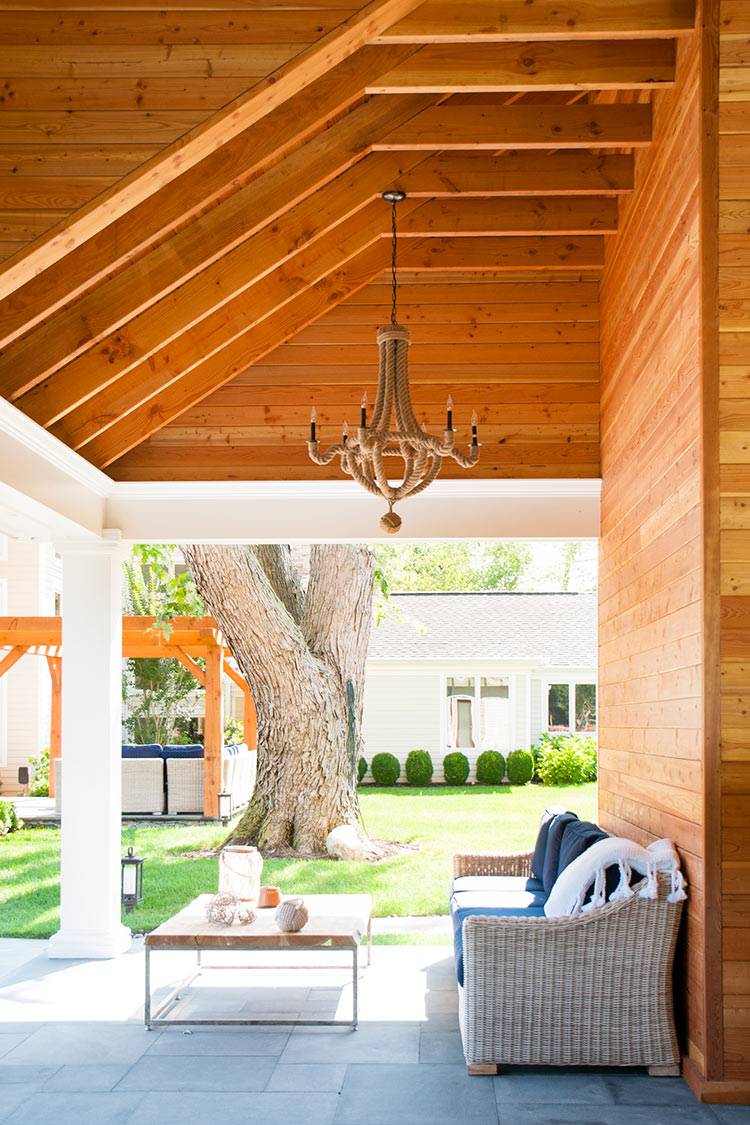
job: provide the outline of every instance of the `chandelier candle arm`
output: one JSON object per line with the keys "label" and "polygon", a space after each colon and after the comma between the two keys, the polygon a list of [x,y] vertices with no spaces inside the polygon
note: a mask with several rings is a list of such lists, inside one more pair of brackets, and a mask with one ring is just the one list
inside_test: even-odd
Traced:
{"label": "chandelier candle arm", "polygon": [[[403,192],[392,191],[384,193],[384,199],[391,204],[393,233],[391,266],[392,286],[391,324],[377,330],[379,353],[377,393],[369,426],[367,422],[367,391],[363,394],[360,405],[360,424],[354,436],[349,436],[347,422],[343,424],[342,442],[321,452],[316,436],[316,410],[311,409],[309,454],[314,463],[324,466],[340,455],[342,470],[371,494],[383,497],[388,503],[388,511],[380,520],[380,528],[388,533],[398,532],[402,520],[392,509],[396,502],[422,492],[437,478],[445,458],[450,457],[462,468],[474,467],[479,457],[476,411],[472,416],[472,439],[467,456],[454,448],[453,401],[449,394],[446,404],[446,425],[441,439],[428,433],[425,426],[420,426],[414,411],[409,382],[408,357],[411,335],[408,328],[399,324],[397,319],[396,232],[396,204],[405,198]],[[403,474],[400,482],[390,482],[385,467],[385,458],[397,456],[403,461]]]}

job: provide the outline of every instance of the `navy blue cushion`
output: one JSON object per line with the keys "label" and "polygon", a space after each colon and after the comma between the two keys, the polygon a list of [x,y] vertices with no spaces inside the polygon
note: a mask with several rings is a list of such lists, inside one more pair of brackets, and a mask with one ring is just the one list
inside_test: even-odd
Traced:
{"label": "navy blue cushion", "polygon": [[[470,916],[523,917],[543,916],[545,896],[539,892],[485,890],[456,890],[451,897],[451,912],[454,934],[454,955],[457,979],[461,986],[464,982],[464,974],[462,933],[463,921]],[[477,877],[484,879],[496,877]]]}
{"label": "navy blue cushion", "polygon": [[557,878],[561,844],[564,833],[568,825],[578,820],[577,815],[569,811],[555,816],[550,824],[548,832],[542,880],[545,892],[548,896]]}
{"label": "navy blue cushion", "polygon": [[178,757],[186,759],[202,759],[204,756],[204,746],[200,744],[176,745],[178,744],[165,744],[163,751],[163,756],[165,759]]}
{"label": "navy blue cushion", "polygon": [[162,746],[159,744],[147,744],[141,745],[123,744],[121,756],[126,759],[158,759],[162,757]]}
{"label": "navy blue cushion", "polygon": [[523,876],[482,876],[470,875],[457,877],[453,882],[453,893],[466,890],[471,891],[480,891],[487,890],[494,891],[529,892],[535,894],[544,894],[543,885],[540,880],[533,877],[528,879]]}
{"label": "navy blue cushion", "polygon": [[564,833],[560,848],[558,867],[558,875],[575,859],[585,851],[593,844],[608,837],[608,833],[591,822],[579,820],[569,824]]}
{"label": "navy blue cushion", "polygon": [[532,876],[541,881],[543,877],[544,859],[545,857],[548,833],[551,822],[556,814],[549,809],[545,809],[540,822],[540,826],[535,845],[531,864]]}

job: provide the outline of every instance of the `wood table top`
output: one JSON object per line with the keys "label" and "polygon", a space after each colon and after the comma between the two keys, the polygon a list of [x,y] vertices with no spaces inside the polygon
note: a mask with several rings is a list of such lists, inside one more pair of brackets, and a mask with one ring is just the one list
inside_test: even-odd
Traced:
{"label": "wood table top", "polygon": [[252,923],[221,926],[209,924],[206,918],[206,909],[214,895],[204,893],[145,937],[145,945],[154,948],[223,948],[227,949],[278,948],[299,948],[329,943],[335,947],[350,948],[360,944],[366,934],[371,915],[371,896],[365,894],[343,895],[282,895],[282,901],[301,897],[309,913],[309,920],[300,932],[290,933],[280,931],[275,921],[276,907],[256,908]]}

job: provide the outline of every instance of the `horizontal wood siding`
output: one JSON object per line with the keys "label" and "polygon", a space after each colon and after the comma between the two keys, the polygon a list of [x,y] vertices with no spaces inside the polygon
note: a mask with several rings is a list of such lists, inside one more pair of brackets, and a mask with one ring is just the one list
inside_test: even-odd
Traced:
{"label": "horizontal wood siding", "polygon": [[750,54],[746,51],[750,29],[750,3],[722,2],[721,13],[719,232],[720,361],[721,561],[721,822],[724,1077],[729,1081],[750,1081],[750,951],[747,932],[750,925],[750,455],[750,163]]}
{"label": "horizontal wood siding", "polygon": [[[598,284],[594,278],[494,279],[476,280],[469,274],[445,282],[403,281],[399,288],[398,319],[411,329],[410,372],[417,418],[433,433],[443,429],[447,396],[453,396],[457,446],[469,441],[471,410],[477,409],[483,451],[473,477],[596,477],[599,472],[599,325]],[[326,468],[312,465],[306,447],[311,406],[317,407],[319,439],[326,445],[339,441],[343,420],[356,427],[363,390],[374,403],[378,357],[375,331],[390,318],[390,285],[381,277],[358,292],[116,462],[110,470],[117,479],[273,479],[282,474],[295,479],[346,479],[336,461]],[[448,460],[441,471],[443,477],[462,477],[466,472]]]}
{"label": "horizontal wood siding", "polygon": [[601,286],[601,390],[602,531],[600,544],[599,793],[601,823],[611,831],[647,843],[658,837],[671,836],[679,849],[691,886],[679,964],[682,986],[678,990],[683,1048],[703,1073],[707,1051],[704,979],[703,723],[701,433],[701,397],[699,216],[700,134],[699,45],[696,37],[679,44],[676,89],[654,96],[654,146],[649,152],[636,154],[636,191],[620,207],[620,234],[609,243]]}

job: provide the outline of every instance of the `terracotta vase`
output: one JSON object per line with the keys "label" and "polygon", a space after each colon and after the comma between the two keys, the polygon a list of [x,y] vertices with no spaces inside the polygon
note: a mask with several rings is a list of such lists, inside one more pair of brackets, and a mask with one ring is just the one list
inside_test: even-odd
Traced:
{"label": "terracotta vase", "polygon": [[281,897],[279,887],[265,885],[260,888],[258,903],[258,907],[261,908],[275,907],[279,905]]}

